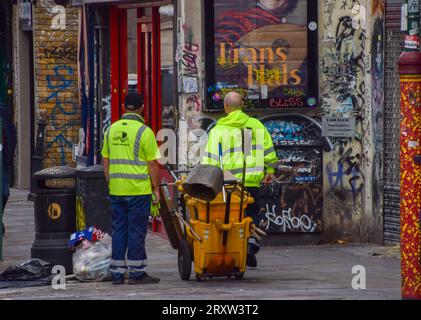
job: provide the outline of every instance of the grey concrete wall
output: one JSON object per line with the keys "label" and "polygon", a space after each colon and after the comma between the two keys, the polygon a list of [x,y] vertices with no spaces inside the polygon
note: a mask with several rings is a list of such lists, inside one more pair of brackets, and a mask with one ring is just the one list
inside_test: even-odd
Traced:
{"label": "grey concrete wall", "polygon": [[31,98],[31,86],[33,85],[30,80],[30,71],[33,67],[30,62],[30,43],[31,39],[28,33],[21,31],[18,21],[18,13],[17,6],[14,6],[14,20],[13,29],[14,45],[13,49],[14,81],[14,97],[15,117],[18,137],[18,141],[16,153],[15,170],[15,183],[18,188],[29,189],[31,173],[30,171],[31,155],[31,122],[35,119],[31,119],[31,112],[30,108]]}
{"label": "grey concrete wall", "polygon": [[383,73],[384,65],[382,47],[384,31],[384,1],[366,1],[357,2],[351,1],[320,1],[319,36],[320,42],[319,59],[321,112],[325,116],[331,116],[339,118],[355,117],[357,126],[354,138],[344,139],[333,139],[334,151],[324,154],[324,215],[325,235],[328,240],[342,239],[358,242],[382,242],[383,220],[383,189],[383,164]]}

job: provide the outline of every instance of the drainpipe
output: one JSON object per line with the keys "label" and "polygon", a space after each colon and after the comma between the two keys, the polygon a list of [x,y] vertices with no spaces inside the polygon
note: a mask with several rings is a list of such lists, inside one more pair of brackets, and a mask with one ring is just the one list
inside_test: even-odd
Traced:
{"label": "drainpipe", "polygon": [[[38,129],[37,128],[36,144],[34,152],[32,156],[32,166],[31,175],[43,169],[44,152],[45,134],[47,124],[47,120],[45,119],[45,115],[42,114],[37,123]],[[28,196],[29,201],[34,201],[34,193],[36,181],[31,178],[30,188],[30,192]]]}
{"label": "drainpipe", "polygon": [[401,108],[401,130],[400,153],[400,190],[401,198],[400,206],[401,238],[401,255],[402,299],[410,299],[421,300],[421,267],[420,256],[421,248],[420,225],[421,199],[421,116],[421,69],[420,34],[419,24],[420,16],[420,0],[404,0],[402,13],[403,23],[407,20],[405,42],[405,46],[399,60]]}

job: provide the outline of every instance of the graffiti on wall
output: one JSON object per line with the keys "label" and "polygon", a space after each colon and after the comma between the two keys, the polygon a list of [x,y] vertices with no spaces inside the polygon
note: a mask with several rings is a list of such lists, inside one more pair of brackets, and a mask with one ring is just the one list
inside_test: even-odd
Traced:
{"label": "graffiti on wall", "polygon": [[53,47],[47,47],[43,49],[45,59],[66,59],[73,60],[77,59],[77,51],[75,48],[71,47],[59,47],[55,46]]}
{"label": "graffiti on wall", "polygon": [[108,129],[111,125],[111,96],[108,96],[102,99],[103,104],[102,109],[104,112],[103,127],[103,134],[105,134]]}
{"label": "graffiti on wall", "polygon": [[[261,226],[267,231],[273,233],[284,232],[320,232],[322,229],[322,210],[323,202],[321,176],[322,171],[321,160],[321,150],[316,149],[309,152],[304,156],[300,155],[301,151],[297,150],[294,152],[287,151],[289,158],[284,158],[279,165],[278,172],[275,176],[275,180],[270,186],[262,188],[261,193]],[[288,169],[296,174],[286,174],[281,172]]]}
{"label": "graffiti on wall", "polygon": [[266,127],[271,134],[273,142],[275,146],[298,145],[321,145],[321,139],[320,128],[316,127],[313,123],[306,120],[294,117],[287,117],[282,118],[286,120],[275,120],[267,121],[265,124]]}
{"label": "graffiti on wall", "polygon": [[48,143],[48,148],[57,147],[60,153],[60,161],[61,165],[66,165],[66,159],[65,152],[71,150],[73,145],[71,138],[70,130],[77,124],[73,121],[69,121],[66,117],[74,115],[78,112],[75,103],[70,101],[67,97],[69,88],[73,86],[73,80],[69,80],[68,77],[74,74],[73,68],[65,65],[58,65],[54,67],[54,75],[46,75],[47,87],[51,93],[50,93],[45,102],[54,104],[50,117],[51,117],[51,124],[54,134],[52,138]]}
{"label": "graffiti on wall", "polygon": [[180,154],[184,151],[187,156],[186,160],[188,167],[193,167],[200,162],[202,146],[207,141],[203,141],[203,135],[204,131],[201,127],[199,119],[202,108],[202,98],[200,92],[200,54],[201,48],[194,38],[192,28],[183,24],[179,19],[178,23],[177,44],[176,60],[178,63],[179,74],[181,75],[179,84],[180,92],[184,94],[183,101],[183,105],[180,116],[186,120],[188,131],[186,134],[187,144],[186,143],[187,150],[180,149]]}
{"label": "graffiti on wall", "polygon": [[[372,168],[372,183],[373,205],[373,214],[381,214],[382,206],[383,174],[383,136],[384,132],[383,127],[384,115],[383,117],[384,99],[384,91],[383,87],[384,73],[384,22],[382,16],[381,15],[374,21],[371,47],[371,83],[372,89],[372,114],[371,119],[374,150],[374,156]],[[381,5],[382,1],[376,1],[378,6]]]}
{"label": "graffiti on wall", "polygon": [[350,191],[352,196],[353,204],[356,205],[357,200],[361,193],[362,192],[364,183],[361,171],[361,154],[354,152],[353,147],[349,147],[341,156],[336,163],[330,162],[326,165],[326,173],[328,178],[329,188],[345,192]]}
{"label": "graffiti on wall", "polygon": [[[324,165],[325,197],[325,225],[335,238],[351,235],[361,227],[357,222],[363,212],[367,167],[373,163],[372,170],[379,161],[373,160],[371,155],[373,130],[381,130],[382,117],[381,112],[376,116],[372,113],[372,106],[375,102],[369,94],[373,91],[371,79],[366,78],[372,71],[373,65],[369,55],[370,47],[376,36],[372,34],[371,25],[371,18],[375,19],[371,5],[382,1],[343,0],[339,1],[323,0],[324,26],[321,46],[320,77],[322,115],[336,117],[356,117],[356,127],[355,136],[351,138],[333,138],[333,151],[326,155]],[[374,128],[376,124],[372,117],[377,117],[378,126]],[[379,175],[381,171],[375,171],[374,175]],[[379,67],[383,62],[378,58]],[[380,136],[377,144],[380,145]],[[378,195],[380,190],[375,190]]]}
{"label": "graffiti on wall", "polygon": [[292,232],[307,233],[321,232],[323,223],[322,219],[323,199],[323,160],[324,139],[321,135],[321,125],[313,119],[300,115],[289,114],[271,118],[263,122],[271,135],[279,161],[276,166],[275,180],[271,185],[262,187],[261,192],[261,227],[270,233],[288,233]]}
{"label": "graffiti on wall", "polygon": [[192,95],[187,97],[186,102],[188,111],[197,111],[197,112],[201,111],[201,104],[200,99],[198,95]]}
{"label": "graffiti on wall", "polygon": [[184,43],[179,42],[177,51],[176,60],[179,64],[179,73],[181,70],[182,78],[182,92],[186,94],[196,94],[199,90],[199,62],[198,60],[200,52],[200,45],[193,42],[192,38],[193,38],[191,30],[184,25],[182,29],[185,34],[188,30],[188,39]]}
{"label": "graffiti on wall", "polygon": [[335,45],[326,49],[321,62],[321,72],[324,76],[322,81],[324,107],[324,111],[330,113],[342,113],[360,111],[365,103],[366,84],[362,76],[365,72],[364,52],[366,44],[366,34],[361,30],[355,30],[352,25],[353,21],[352,17],[348,16],[342,16],[339,20],[336,30],[335,37]]}
{"label": "graffiti on wall", "polygon": [[51,0],[40,0],[34,7],[34,14],[39,22],[34,25],[34,34],[35,72],[36,82],[35,94],[38,102],[37,113],[45,113],[49,121],[46,133],[46,152],[45,165],[68,165],[71,160],[73,147],[77,138],[77,131],[80,125],[79,121],[80,117],[78,105],[77,60],[78,53],[77,49],[79,10],[70,6],[63,7]]}
{"label": "graffiti on wall", "polygon": [[184,46],[182,57],[183,72],[184,76],[195,78],[199,77],[198,76],[199,71],[197,59],[198,59],[198,55],[200,50],[200,46],[199,45],[194,43],[186,42]]}

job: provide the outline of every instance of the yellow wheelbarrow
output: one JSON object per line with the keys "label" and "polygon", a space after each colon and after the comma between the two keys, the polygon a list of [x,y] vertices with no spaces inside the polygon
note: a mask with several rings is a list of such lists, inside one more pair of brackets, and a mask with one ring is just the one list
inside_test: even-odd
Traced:
{"label": "yellow wheelbarrow", "polygon": [[[186,193],[183,186],[185,179],[179,180],[173,172],[170,173],[174,176],[176,189],[179,193],[179,211],[172,204],[162,206],[161,216],[167,225],[166,229],[173,247],[178,250],[178,268],[181,279],[187,281],[191,276],[193,262],[197,280],[200,281],[206,278],[221,277],[233,277],[238,280],[242,280],[246,269],[246,262],[248,241],[251,235],[258,238],[265,233],[255,226],[252,219],[245,216],[245,209],[254,201],[249,192],[243,190],[237,180],[224,180],[223,192],[218,193],[211,201],[200,199]],[[161,192],[161,199],[170,200],[169,192]],[[167,186],[161,186],[161,190],[165,190]]]}
{"label": "yellow wheelbarrow", "polygon": [[[189,269],[191,269],[191,260],[194,260],[194,270],[196,274],[196,279],[201,280],[207,277],[211,278],[221,276],[233,276],[237,279],[242,279],[244,275],[246,268],[247,244],[251,234],[252,219],[248,217],[244,218],[244,211],[247,205],[255,202],[248,192],[244,192],[243,199],[244,204],[240,215],[241,190],[238,186],[227,186],[225,189],[227,193],[226,203],[224,202],[222,192],[217,196],[215,200],[209,202],[194,198],[188,195],[184,195],[186,206],[190,212],[190,224],[186,225],[185,229],[187,238],[182,240],[179,252],[179,272],[182,279],[187,280],[190,278]],[[192,258],[188,256],[192,254]]]}

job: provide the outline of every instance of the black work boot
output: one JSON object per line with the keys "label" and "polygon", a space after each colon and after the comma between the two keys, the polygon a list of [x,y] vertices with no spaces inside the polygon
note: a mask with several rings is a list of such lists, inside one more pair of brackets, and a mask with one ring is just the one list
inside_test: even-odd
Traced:
{"label": "black work boot", "polygon": [[113,285],[120,285],[124,284],[124,279],[122,276],[121,278],[117,278],[112,280]]}
{"label": "black work boot", "polygon": [[146,273],[144,275],[138,278],[129,278],[128,283],[131,284],[149,284],[161,282],[159,278],[150,276]]}
{"label": "black work boot", "polygon": [[254,247],[255,246],[250,244],[248,245],[247,256],[247,262],[246,262],[248,267],[257,267],[257,263],[256,254],[255,256],[256,251]]}

